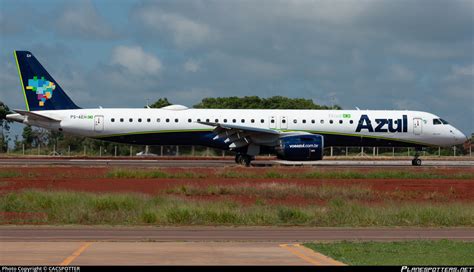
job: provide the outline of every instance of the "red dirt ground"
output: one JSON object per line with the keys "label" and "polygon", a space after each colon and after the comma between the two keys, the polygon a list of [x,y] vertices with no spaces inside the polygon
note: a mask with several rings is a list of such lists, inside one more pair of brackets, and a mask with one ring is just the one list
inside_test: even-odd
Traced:
{"label": "red dirt ground", "polygon": [[[164,194],[164,190],[182,185],[191,185],[200,186],[219,185],[250,186],[247,184],[288,183],[303,186],[319,186],[323,185],[334,186],[355,186],[372,189],[376,198],[363,202],[375,203],[387,200],[402,201],[457,202],[455,201],[474,202],[474,180],[460,179],[340,179],[305,179],[219,178],[216,174],[226,171],[262,174],[269,171],[287,173],[299,173],[307,171],[315,171],[314,168],[297,167],[281,168],[245,168],[239,167],[217,168],[195,168],[191,169],[177,168],[164,168],[159,170],[170,173],[189,172],[204,174],[209,177],[205,178],[163,179],[124,179],[104,178],[105,174],[112,168],[100,167],[15,167],[11,168],[0,168],[3,171],[13,171],[32,175],[13,178],[0,178],[0,194],[27,189],[34,189],[66,191],[140,193],[151,195]],[[290,196],[286,199],[257,199],[267,204],[285,204],[304,205],[320,203],[325,201],[304,198],[300,196]],[[256,202],[257,198],[253,196],[238,195],[210,196],[190,196],[186,198],[205,200],[227,199],[237,201],[244,204],[252,204]],[[422,171],[438,172],[443,174],[474,173],[474,168],[454,168],[418,169],[395,168],[391,167],[386,170]],[[325,168],[320,171],[382,171],[386,168]]]}

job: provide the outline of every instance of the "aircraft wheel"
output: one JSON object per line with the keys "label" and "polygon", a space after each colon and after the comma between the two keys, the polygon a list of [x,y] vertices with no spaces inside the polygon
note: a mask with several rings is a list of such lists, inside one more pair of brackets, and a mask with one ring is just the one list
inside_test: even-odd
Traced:
{"label": "aircraft wheel", "polygon": [[251,156],[247,156],[249,155],[245,156],[242,158],[242,160],[246,167],[250,167],[252,159]]}
{"label": "aircraft wheel", "polygon": [[421,159],[413,159],[412,161],[412,165],[415,166],[421,166],[422,162]]}
{"label": "aircraft wheel", "polygon": [[241,154],[237,154],[235,157],[235,162],[238,164],[242,164],[242,155]]}

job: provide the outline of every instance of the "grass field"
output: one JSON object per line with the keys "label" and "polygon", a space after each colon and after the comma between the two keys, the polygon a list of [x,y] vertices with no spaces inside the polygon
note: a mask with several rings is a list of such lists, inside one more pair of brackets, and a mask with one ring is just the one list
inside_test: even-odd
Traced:
{"label": "grass field", "polygon": [[[277,169],[260,172],[253,172],[246,169],[232,170],[222,170],[214,172],[199,172],[191,170],[181,170],[178,172],[172,172],[161,169],[140,169],[114,168],[99,176],[105,178],[130,179],[198,179],[213,178],[236,179],[459,179],[463,180],[468,179],[474,179],[474,173],[468,172],[445,173],[441,172],[412,171],[392,170],[361,171],[353,170],[327,170],[323,171],[319,170],[315,170],[296,172],[289,172],[284,169]],[[36,178],[39,174],[26,171],[0,169],[0,178],[13,178],[17,177],[30,178]],[[74,174],[65,172],[55,174],[61,177],[74,176]]]}
{"label": "grass field", "polygon": [[[57,191],[51,192],[30,190],[26,191],[9,193],[0,196],[0,223],[34,223],[57,224],[113,224],[123,225],[146,224],[169,225],[286,225],[347,227],[374,226],[474,226],[474,206],[470,203],[446,203],[442,204],[428,203],[401,203],[388,201],[375,206],[366,205],[352,201],[339,198],[333,198],[324,205],[297,206],[283,205],[266,205],[264,200],[259,200],[252,204],[246,205],[231,201],[222,200],[210,201],[200,201],[167,195],[149,196],[138,194],[99,194],[76,192],[65,192]],[[37,213],[43,215],[30,218],[20,215]]]}
{"label": "grass field", "polygon": [[392,242],[348,242],[326,243],[308,243],[303,245],[314,250],[344,263],[352,265],[473,265],[474,242],[470,242],[443,240],[439,241],[414,241]]}
{"label": "grass field", "polygon": [[205,178],[213,177],[243,179],[257,179],[261,178],[266,179],[270,178],[277,179],[366,179],[474,179],[474,174],[470,173],[454,173],[448,174],[431,172],[391,171],[365,171],[367,172],[349,170],[335,171],[313,171],[297,173],[286,173],[283,171],[270,170],[263,173],[256,173],[241,171],[220,171],[215,174],[198,173],[191,171],[184,171],[177,173],[169,173],[160,169],[150,170],[118,169],[112,169],[105,176],[109,178],[138,178],[142,179],[147,178]]}
{"label": "grass field", "polygon": [[306,199],[329,200],[337,197],[352,200],[372,200],[375,196],[373,191],[366,187],[360,186],[343,186],[325,185],[316,187],[314,186],[301,186],[289,183],[271,183],[261,184],[243,183],[238,185],[221,185],[199,186],[191,184],[183,185],[171,188],[165,191],[168,193],[179,194],[189,196],[232,195],[258,197],[264,199],[284,199],[292,196],[301,197]]}

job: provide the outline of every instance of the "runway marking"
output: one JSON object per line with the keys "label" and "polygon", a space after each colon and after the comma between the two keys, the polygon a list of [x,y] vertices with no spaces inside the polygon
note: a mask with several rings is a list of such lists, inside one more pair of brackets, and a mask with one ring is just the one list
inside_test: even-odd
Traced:
{"label": "runway marking", "polygon": [[83,244],[82,244],[77,250],[72,253],[72,255],[71,255],[64,260],[58,265],[66,266],[68,265],[75,259],[93,243],[91,242],[87,242]]}
{"label": "runway marking", "polygon": [[[280,248],[281,247],[289,251],[298,257],[312,264],[320,266],[323,265],[345,265],[344,263],[337,261],[326,256],[316,252],[304,247],[299,244],[280,244]],[[313,255],[313,259],[309,256],[307,255]],[[301,251],[306,251],[306,255],[304,252]]]}
{"label": "runway marking", "polygon": [[279,246],[289,251],[300,258],[312,264],[317,265],[321,265],[323,264],[301,253],[297,250],[291,247],[288,247],[291,245],[287,244],[282,244]]}
{"label": "runway marking", "polygon": [[304,251],[308,252],[308,254],[312,254],[313,255],[320,260],[325,264],[341,266],[342,265],[347,265],[339,261],[333,259],[327,256],[313,250],[309,248],[299,245],[301,244],[296,244],[294,245]]}

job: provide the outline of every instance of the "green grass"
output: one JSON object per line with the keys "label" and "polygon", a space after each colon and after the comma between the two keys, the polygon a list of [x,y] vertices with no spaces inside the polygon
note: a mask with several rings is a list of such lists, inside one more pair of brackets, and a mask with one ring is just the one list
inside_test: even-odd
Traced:
{"label": "green grass", "polygon": [[26,172],[17,171],[7,170],[0,170],[0,179],[5,178],[16,178],[20,177],[27,178],[36,178],[38,175],[36,173]]}
{"label": "green grass", "polygon": [[112,178],[145,179],[169,178],[203,178],[206,176],[201,174],[192,172],[169,173],[159,170],[143,170],[121,169],[113,169],[106,173],[106,178]]}
{"label": "green grass", "polygon": [[367,172],[347,170],[340,171],[315,171],[299,173],[287,173],[274,171],[270,171],[260,174],[245,172],[236,172],[228,171],[220,173],[219,176],[225,178],[264,178],[287,179],[297,178],[298,179],[443,179],[447,178],[452,179],[474,179],[474,174],[470,173],[464,173],[446,174],[431,172],[415,172],[395,170],[387,171],[367,171]]}
{"label": "green grass", "polygon": [[[404,204],[388,202],[374,206],[369,206],[349,201],[334,199],[324,206],[314,205],[302,207],[296,206],[269,205],[259,202],[249,205],[244,205],[231,201],[196,201],[173,196],[149,196],[137,194],[97,194],[77,192],[51,192],[31,190],[0,195],[0,223],[6,223],[1,216],[1,212],[26,213],[41,213],[47,215],[30,223],[67,224],[112,224],[125,225],[148,224],[171,225],[291,225],[333,227],[394,226],[474,226],[474,207],[471,203],[439,204]],[[9,223],[23,223],[20,217],[17,221]]]}
{"label": "green grass", "polygon": [[413,241],[393,242],[346,242],[348,241],[333,243],[309,243],[304,245],[314,250],[344,263],[352,265],[472,265],[473,261],[474,243],[470,242],[444,240],[436,241],[417,240]]}
{"label": "green grass", "polygon": [[0,178],[13,178],[21,176],[19,175],[21,174],[15,171],[6,170],[2,170],[1,172],[0,170]]}
{"label": "green grass", "polygon": [[260,173],[241,171],[232,171],[226,170],[216,174],[208,173],[198,173],[190,171],[184,171],[177,173],[169,173],[158,169],[152,170],[136,169],[114,169],[105,174],[107,178],[131,178],[147,179],[170,178],[181,178],[200,179],[212,177],[232,179],[260,179],[264,178],[269,179],[354,179],[474,179],[474,174],[470,173],[461,173],[447,174],[432,172],[423,172],[401,171],[397,170],[391,171],[368,171],[366,172],[349,170],[337,171],[316,171],[297,173],[286,173],[283,171],[278,171],[272,170]]}
{"label": "green grass", "polygon": [[300,186],[295,184],[285,183],[270,183],[260,184],[244,183],[238,186],[232,185],[221,185],[199,186],[190,184],[178,186],[165,191],[168,193],[181,194],[186,196],[201,195],[237,195],[259,197],[267,199],[285,199],[292,196],[297,196],[307,199],[328,200],[336,197],[353,200],[370,200],[376,197],[370,188],[359,186],[335,186],[331,185],[313,186]]}

